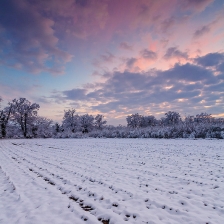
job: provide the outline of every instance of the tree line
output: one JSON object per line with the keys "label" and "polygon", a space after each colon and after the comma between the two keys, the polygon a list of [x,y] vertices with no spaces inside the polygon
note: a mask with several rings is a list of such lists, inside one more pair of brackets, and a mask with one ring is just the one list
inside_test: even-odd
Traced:
{"label": "tree line", "polygon": [[118,126],[107,125],[107,121],[105,120],[103,115],[99,114],[95,116],[87,114],[81,115],[76,114],[76,109],[65,109],[61,124],[55,123],[50,119],[38,115],[38,111],[41,107],[36,103],[32,103],[25,98],[13,99],[5,108],[0,109],[0,137],[3,138],[71,138],[94,137],[119,138],[215,138],[224,139],[224,118],[215,118],[210,114],[204,113],[200,113],[195,116],[191,115],[181,119],[179,112],[169,111],[163,115],[165,116],[157,120],[154,115],[141,115],[137,113],[129,115],[126,118],[127,125],[125,126],[120,125]]}

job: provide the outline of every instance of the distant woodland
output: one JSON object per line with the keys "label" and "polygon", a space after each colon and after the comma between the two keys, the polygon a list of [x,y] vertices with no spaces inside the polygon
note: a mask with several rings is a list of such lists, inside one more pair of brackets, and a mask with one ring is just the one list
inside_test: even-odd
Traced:
{"label": "distant woodland", "polygon": [[95,116],[88,114],[81,115],[77,114],[75,109],[65,110],[61,123],[55,123],[51,120],[44,117],[38,116],[38,111],[41,107],[36,103],[32,103],[25,98],[18,98],[20,99],[15,99],[8,103],[8,106],[0,109],[0,137],[3,138],[84,138],[88,137],[99,138],[194,138],[211,138],[224,139],[224,118],[216,118],[209,114],[201,112],[195,115],[190,115],[183,118],[178,112],[170,111],[164,114],[164,117],[157,119],[152,115],[133,114],[126,117],[127,126],[118,125],[118,126],[108,125],[103,115],[99,114]]}

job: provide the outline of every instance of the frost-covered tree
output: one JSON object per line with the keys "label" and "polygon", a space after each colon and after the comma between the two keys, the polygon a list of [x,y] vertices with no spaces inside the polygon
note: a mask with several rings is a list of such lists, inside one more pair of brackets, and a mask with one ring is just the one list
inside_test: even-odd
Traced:
{"label": "frost-covered tree", "polygon": [[34,121],[31,125],[32,137],[44,138],[48,138],[52,136],[52,129],[53,121],[50,119],[43,117],[37,116]]}
{"label": "frost-covered tree", "polygon": [[[51,120],[46,118],[37,116],[39,105],[35,103],[33,104],[24,98],[19,99],[14,99],[7,107],[0,111],[0,136],[10,138],[34,137],[39,138],[55,137],[58,138],[70,138],[95,137],[120,138],[217,138],[224,139],[224,118],[215,118],[210,115],[212,114],[202,113],[198,114],[195,116],[188,116],[182,121],[179,113],[172,111],[167,112],[164,117],[158,120],[152,115],[148,116],[144,116],[137,113],[126,117],[127,126],[118,125],[118,126],[107,125],[102,115],[93,116],[88,114],[81,115],[75,114],[75,109],[71,109],[64,111],[62,126],[57,123],[53,125]],[[83,135],[80,131],[88,134]]]}
{"label": "frost-covered tree", "polygon": [[224,125],[224,118],[215,118],[214,121],[214,123],[222,125],[223,123]]}
{"label": "frost-covered tree", "polygon": [[28,137],[28,131],[31,132],[32,130],[32,125],[37,117],[37,113],[40,107],[38,104],[34,103],[33,104],[25,98],[22,98],[18,99],[14,99],[12,102],[12,109],[13,121],[19,124],[20,127],[24,137]]}
{"label": "frost-covered tree", "polygon": [[199,115],[198,113],[194,119],[195,122],[200,123],[208,123],[212,121],[213,120],[213,116],[212,118],[211,114],[204,113],[200,113]]}
{"label": "frost-covered tree", "polygon": [[192,124],[194,121],[194,116],[190,115],[186,116],[184,120],[186,124]]}
{"label": "frost-covered tree", "polygon": [[137,113],[135,114],[134,114],[127,116],[126,120],[127,122],[127,126],[130,127],[134,128],[141,127],[142,119],[142,115],[140,115]]}
{"label": "frost-covered tree", "polygon": [[104,116],[99,114],[95,117],[95,121],[94,124],[97,129],[102,129],[107,122],[106,120],[103,120]]}
{"label": "frost-covered tree", "polygon": [[157,122],[156,118],[152,115],[148,116],[142,116],[141,118],[141,122],[140,126],[143,127],[154,126],[158,123]]}
{"label": "frost-covered tree", "polygon": [[66,111],[64,111],[64,115],[62,123],[63,128],[66,130],[70,131],[74,133],[79,127],[80,120],[79,116],[75,114],[76,110],[74,109],[70,109]]}
{"label": "frost-covered tree", "polygon": [[181,117],[179,113],[174,111],[170,111],[166,113],[165,114],[165,118],[164,122],[169,125],[172,125],[177,124],[181,121]]}
{"label": "frost-covered tree", "polygon": [[12,111],[12,105],[13,104],[9,103],[9,106],[0,111],[0,121],[1,135],[4,139],[5,138],[7,133],[7,125],[9,121],[10,116]]}
{"label": "frost-covered tree", "polygon": [[91,129],[92,131],[92,129],[94,125],[94,118],[93,116],[88,114],[83,114],[85,115],[80,116],[80,126],[83,133],[88,133]]}

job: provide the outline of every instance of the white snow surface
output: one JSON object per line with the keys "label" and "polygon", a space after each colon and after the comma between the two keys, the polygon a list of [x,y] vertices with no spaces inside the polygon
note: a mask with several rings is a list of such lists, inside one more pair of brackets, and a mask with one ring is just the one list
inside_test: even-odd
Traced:
{"label": "white snow surface", "polygon": [[92,223],[117,224],[128,223],[169,224],[224,224],[224,140],[207,140],[121,139],[47,139],[23,140],[0,140],[0,224],[39,224],[43,223],[66,224]]}

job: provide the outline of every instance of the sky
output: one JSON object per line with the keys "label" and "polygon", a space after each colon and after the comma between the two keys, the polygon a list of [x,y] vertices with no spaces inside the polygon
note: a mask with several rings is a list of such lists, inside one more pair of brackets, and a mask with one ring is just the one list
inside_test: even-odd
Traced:
{"label": "sky", "polygon": [[125,118],[132,113],[161,117],[170,110],[179,112],[182,116],[193,115],[203,112],[209,113],[216,117],[224,117],[224,0],[218,0],[62,0],[0,0],[0,95],[3,100],[2,107],[15,98],[25,97],[31,102],[40,104],[39,115],[58,121],[62,120],[64,110],[75,107],[77,114],[103,114],[110,125],[125,124]]}

